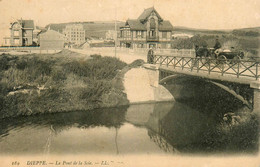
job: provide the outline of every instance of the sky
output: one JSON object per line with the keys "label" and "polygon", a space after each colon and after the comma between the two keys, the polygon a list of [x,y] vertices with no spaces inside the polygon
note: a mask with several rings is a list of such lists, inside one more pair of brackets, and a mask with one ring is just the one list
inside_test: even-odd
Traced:
{"label": "sky", "polygon": [[45,26],[50,23],[58,23],[76,21],[111,21],[116,19],[124,22],[127,18],[134,19],[138,17],[142,13],[144,9],[154,6],[163,19],[170,20],[173,26],[181,26],[193,28],[212,29],[230,29],[252,27],[260,27],[260,0],[0,0],[0,11],[1,15],[0,20],[0,44],[3,37],[8,35],[10,22],[14,21],[21,18],[26,19],[33,19],[36,25]]}

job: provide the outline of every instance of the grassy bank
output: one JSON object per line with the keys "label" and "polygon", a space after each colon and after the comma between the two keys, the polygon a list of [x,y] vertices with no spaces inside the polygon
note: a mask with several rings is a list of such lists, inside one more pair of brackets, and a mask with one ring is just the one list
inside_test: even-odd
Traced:
{"label": "grassy bank", "polygon": [[127,64],[115,58],[107,57],[102,57],[98,55],[93,55],[90,57],[83,56],[73,52],[67,51],[62,51],[61,53],[50,55],[28,55],[20,56],[4,55],[0,56],[0,118],[22,115],[28,115],[40,113],[60,112],[69,111],[95,109],[93,108],[109,107],[129,104],[126,95],[123,91],[123,87],[121,78],[123,74],[121,74],[123,68],[127,69],[128,68]]}

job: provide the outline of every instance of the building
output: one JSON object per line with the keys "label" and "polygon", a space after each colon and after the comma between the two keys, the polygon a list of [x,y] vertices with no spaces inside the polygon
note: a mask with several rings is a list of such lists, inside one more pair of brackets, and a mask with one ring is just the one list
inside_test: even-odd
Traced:
{"label": "building", "polygon": [[120,27],[120,31],[118,40],[120,44],[121,47],[134,48],[163,48],[161,49],[167,48],[171,48],[171,40],[173,28],[172,24],[168,21],[167,20],[163,20],[154,7],[146,9],[144,11],[138,18],[134,20],[128,19],[123,27]]}
{"label": "building", "polygon": [[3,41],[2,46],[11,46],[10,39],[10,37],[4,37],[3,39],[4,43]]}
{"label": "building", "polygon": [[82,24],[69,24],[71,25],[67,25],[63,31],[63,33],[67,38],[68,39],[67,43],[69,43],[79,45],[85,42],[85,31]]}
{"label": "building", "polygon": [[50,30],[47,30],[46,32],[39,34],[39,39],[40,49],[47,50],[56,50],[63,49],[64,47],[64,43],[66,39],[66,37],[62,34],[56,31],[52,30],[48,29]]}
{"label": "building", "polygon": [[10,44],[10,46],[29,46],[33,45],[33,37],[34,25],[34,21],[32,20],[24,20],[20,19],[22,20],[18,20],[12,23],[11,22],[10,31],[10,38],[8,37],[5,38],[6,42]]}
{"label": "building", "polygon": [[43,33],[47,31],[47,29],[43,27],[35,26],[35,28],[33,32],[33,43],[38,46],[39,44],[39,34]]}

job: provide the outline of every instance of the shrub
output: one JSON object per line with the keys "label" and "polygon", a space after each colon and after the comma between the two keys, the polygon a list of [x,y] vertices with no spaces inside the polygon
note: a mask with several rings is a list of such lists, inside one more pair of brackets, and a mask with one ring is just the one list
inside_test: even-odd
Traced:
{"label": "shrub", "polygon": [[0,71],[5,70],[7,70],[9,67],[8,61],[9,63],[9,61],[7,56],[3,55],[4,56],[0,56]]}
{"label": "shrub", "polygon": [[112,86],[111,82],[102,80],[98,81],[97,80],[93,80],[89,85],[82,93],[80,97],[82,98],[80,99],[85,99],[89,102],[101,102],[101,97],[102,95],[107,93],[111,90]]}
{"label": "shrub", "polygon": [[22,70],[24,70],[28,65],[26,60],[22,59],[23,60],[18,61],[16,64],[17,69]]}
{"label": "shrub", "polygon": [[71,72],[79,76],[83,76],[88,77],[92,79],[102,80],[103,79],[113,79],[116,75],[119,69],[120,70],[127,65],[123,62],[116,58],[108,57],[104,57],[100,58],[99,56],[95,55],[94,54],[94,58],[89,60],[83,61],[75,61],[75,60],[64,65],[62,66],[64,67],[66,72],[68,73]]}

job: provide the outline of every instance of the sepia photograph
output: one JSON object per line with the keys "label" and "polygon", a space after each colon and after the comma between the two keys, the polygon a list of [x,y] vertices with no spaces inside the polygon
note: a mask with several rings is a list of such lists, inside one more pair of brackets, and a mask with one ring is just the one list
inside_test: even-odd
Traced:
{"label": "sepia photograph", "polygon": [[0,0],[0,167],[171,167],[260,167],[260,130],[259,126],[260,116],[260,0],[254,0],[48,0]]}

